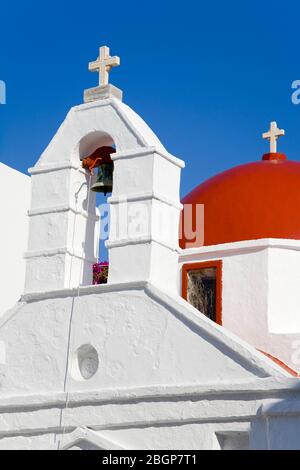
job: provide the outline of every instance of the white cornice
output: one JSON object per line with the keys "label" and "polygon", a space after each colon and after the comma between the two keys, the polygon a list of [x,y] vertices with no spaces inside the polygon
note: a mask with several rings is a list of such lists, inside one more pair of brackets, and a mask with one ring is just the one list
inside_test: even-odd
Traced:
{"label": "white cornice", "polygon": [[58,206],[42,208],[33,209],[28,211],[28,216],[34,216],[47,214],[52,213],[57,213],[71,211],[76,214],[78,215],[82,215],[83,217],[98,221],[100,217],[94,213],[88,213],[87,211],[81,210],[76,209],[76,207],[68,205],[60,205],[62,206]]}
{"label": "white cornice", "polygon": [[290,250],[300,251],[300,240],[282,239],[267,238],[267,239],[252,240],[228,243],[217,245],[205,246],[194,248],[181,249],[179,255],[179,259],[182,263],[184,261],[195,260],[201,257],[207,257],[208,254],[211,257],[219,256],[218,257],[230,255],[260,251],[269,248],[276,248]]}
{"label": "white cornice", "polygon": [[183,210],[183,205],[175,202],[167,198],[166,198],[161,194],[153,191],[153,192],[138,193],[126,196],[117,196],[119,197],[113,196],[109,197],[107,201],[108,201],[109,204],[115,204],[129,202],[135,202],[149,200],[154,199],[175,208],[179,210]]}
{"label": "white cornice", "polygon": [[160,239],[157,237],[150,236],[148,235],[144,235],[146,236],[141,236],[121,239],[117,240],[109,240],[105,241],[105,247],[108,248],[124,247],[124,246],[144,244],[156,243],[168,249],[173,251],[178,252],[178,244],[171,244],[166,241],[167,240]]}
{"label": "white cornice", "polygon": [[[272,417],[281,416],[287,417],[290,416],[300,416],[300,399],[294,400],[289,399],[285,400],[271,399],[262,405],[258,411],[258,416],[261,416],[265,418],[272,416]],[[297,389],[298,392],[298,386]]]}
{"label": "white cornice", "polygon": [[111,157],[113,161],[120,159],[126,159],[135,158],[146,155],[151,155],[156,154],[167,160],[180,168],[184,168],[186,163],[182,160],[174,156],[167,152],[163,152],[163,151],[154,146],[146,147],[138,149],[127,150],[122,152],[118,152],[114,153]]}
{"label": "white cornice", "polygon": [[45,165],[38,165],[34,167],[29,168],[28,171],[31,175],[33,175],[50,172],[63,170],[68,169],[73,169],[77,171],[79,171],[86,174],[86,170],[83,169],[80,164],[76,165],[73,164],[68,161],[64,162],[61,162],[53,163]]}
{"label": "white cornice", "polygon": [[178,399],[179,400],[185,400],[194,399],[203,400],[207,397],[218,399],[216,398],[220,396],[225,399],[237,394],[263,397],[270,397],[283,392],[300,394],[300,380],[295,378],[257,378],[254,380],[239,380],[227,382],[219,382],[207,384],[196,384],[160,385],[146,386],[127,388],[117,388],[97,390],[65,392],[57,392],[8,396],[2,396],[0,399],[0,409],[1,413],[10,408],[21,408],[38,409],[48,407],[59,407],[65,404],[67,397],[69,405],[73,407],[85,405],[100,405],[110,403],[124,403],[162,400],[162,401]]}
{"label": "white cornice", "polygon": [[286,400],[296,397],[299,402],[299,381],[293,380],[257,379],[252,381],[232,381],[228,383],[206,384],[180,384],[176,386],[163,385],[138,387],[125,389],[107,389],[78,392],[51,392],[32,395],[28,394],[8,397],[1,397],[0,402],[1,419],[0,424],[0,436],[7,436],[20,435],[24,436],[33,432],[41,434],[54,432],[61,433],[62,427],[67,432],[71,432],[83,424],[89,428],[96,430],[130,428],[136,428],[140,426],[160,426],[207,422],[236,422],[248,421],[257,416],[257,409],[262,406],[265,400],[280,398]]}
{"label": "white cornice", "polygon": [[81,286],[74,288],[66,289],[62,289],[50,291],[32,293],[24,294],[21,298],[21,302],[32,302],[47,299],[73,297],[77,295],[79,289],[80,296],[85,295],[91,295],[101,293],[121,291],[130,290],[141,290],[145,289],[149,282],[143,281],[135,281],[135,282],[108,284]]}
{"label": "white cornice", "polygon": [[61,247],[63,248],[55,248],[47,250],[33,251],[29,251],[24,254],[24,258],[27,259],[35,258],[40,257],[46,257],[59,255],[64,254],[62,255],[69,254],[67,255],[73,256],[79,259],[84,259],[84,260],[89,262],[92,264],[96,262],[96,259],[87,259],[86,256],[79,252],[75,250],[71,250],[66,247]]}

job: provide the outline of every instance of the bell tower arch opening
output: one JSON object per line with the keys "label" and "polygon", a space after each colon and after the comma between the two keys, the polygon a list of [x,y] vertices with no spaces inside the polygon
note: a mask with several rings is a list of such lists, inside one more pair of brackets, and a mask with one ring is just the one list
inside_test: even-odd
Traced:
{"label": "bell tower arch opening", "polygon": [[95,242],[95,250],[97,261],[93,268],[93,283],[97,284],[107,282],[108,272],[108,253],[104,242],[108,239],[110,224],[110,214],[109,205],[107,202],[107,198],[112,191],[113,177],[113,164],[110,155],[116,152],[116,147],[113,139],[109,134],[102,131],[95,131],[85,136],[79,143],[78,148],[79,157],[83,167],[86,171],[89,191],[89,198],[96,208],[96,213],[99,219],[98,225],[96,223],[94,236]]}
{"label": "bell tower arch opening", "polygon": [[107,133],[102,131],[96,131],[89,133],[81,139],[78,145],[78,151],[80,160],[88,156],[94,152],[98,148],[104,146],[115,146],[113,138]]}

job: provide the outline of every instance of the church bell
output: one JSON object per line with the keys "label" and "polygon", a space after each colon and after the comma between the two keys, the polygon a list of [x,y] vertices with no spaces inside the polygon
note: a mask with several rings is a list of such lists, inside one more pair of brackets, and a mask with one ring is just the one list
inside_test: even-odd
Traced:
{"label": "church bell", "polygon": [[96,181],[91,187],[91,190],[95,192],[102,193],[105,195],[112,192],[113,176],[113,162],[109,163],[102,163],[98,168],[98,173]]}
{"label": "church bell", "polygon": [[83,168],[88,169],[93,176],[94,172],[94,168],[98,168],[97,178],[95,183],[91,187],[90,189],[95,192],[102,193],[105,195],[112,192],[113,182],[113,171],[114,167],[113,162],[111,158],[111,154],[116,152],[115,148],[107,146],[103,146],[94,151],[91,155],[83,159],[83,163],[82,164]]}

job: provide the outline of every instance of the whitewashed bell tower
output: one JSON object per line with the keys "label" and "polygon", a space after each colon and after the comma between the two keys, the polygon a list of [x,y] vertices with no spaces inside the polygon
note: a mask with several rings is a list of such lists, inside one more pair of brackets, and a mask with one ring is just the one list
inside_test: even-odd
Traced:
{"label": "whitewashed bell tower", "polygon": [[[100,48],[100,57],[89,67],[100,69],[100,86],[85,91],[83,104],[72,108],[50,144],[32,170],[32,197],[29,215],[29,241],[26,257],[27,270],[25,292],[18,303],[0,318],[0,384],[1,396],[0,449],[97,449],[102,450],[151,449],[248,449],[299,447],[300,392],[299,379],[292,379],[290,372],[223,327],[212,321],[178,295],[178,236],[180,210],[179,187],[182,161],[169,154],[151,130],[137,114],[122,102],[122,92],[108,83],[108,71],[119,61]],[[111,211],[111,226],[107,244],[110,262],[108,285],[92,285],[92,264],[97,258],[99,223],[94,194],[90,189],[97,178],[82,166],[95,155],[104,166],[100,151],[104,147],[114,147],[109,155],[114,162],[113,191],[108,200]],[[237,275],[235,289],[232,289],[232,273],[240,273],[238,263],[251,265],[251,273],[261,266],[250,245],[251,255],[230,246],[224,257],[224,291],[239,292],[239,305],[235,317],[241,319],[240,308],[245,301]],[[181,250],[181,262],[190,262],[192,256],[217,256],[227,248],[223,246]],[[253,303],[259,315],[261,295]]]}
{"label": "whitewashed bell tower", "polygon": [[111,209],[111,226],[107,246],[109,254],[109,283],[119,283],[131,281],[150,281],[168,291],[177,292],[178,254],[178,230],[181,207],[179,195],[180,175],[184,162],[169,154],[145,122],[130,108],[122,102],[122,91],[108,83],[108,71],[120,62],[118,57],[110,57],[108,47],[100,48],[99,58],[88,65],[91,71],[99,70],[100,76],[100,86],[84,91],[84,104],[72,108],[55,136],[31,172],[32,176],[32,201],[29,213],[30,221],[29,244],[26,256],[27,262],[26,293],[47,291],[92,284],[92,264],[96,261],[99,227],[98,215],[95,206],[95,195],[89,189],[92,182],[88,171],[82,168],[81,161],[87,155],[103,145],[115,145],[117,151],[113,155],[114,171],[112,196],[108,199]]}

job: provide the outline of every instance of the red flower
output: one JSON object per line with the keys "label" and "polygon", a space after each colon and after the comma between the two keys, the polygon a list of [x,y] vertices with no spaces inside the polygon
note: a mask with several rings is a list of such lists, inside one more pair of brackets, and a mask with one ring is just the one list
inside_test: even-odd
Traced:
{"label": "red flower", "polygon": [[109,264],[108,261],[104,261],[96,263],[93,266],[93,283],[94,285],[107,283],[108,273],[108,268]]}

